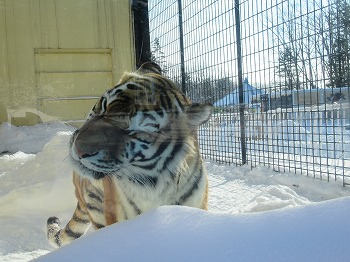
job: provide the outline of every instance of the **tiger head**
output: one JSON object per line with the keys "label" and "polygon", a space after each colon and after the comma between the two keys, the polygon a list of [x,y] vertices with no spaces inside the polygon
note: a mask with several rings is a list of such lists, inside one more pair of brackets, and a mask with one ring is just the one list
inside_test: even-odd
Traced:
{"label": "tiger head", "polygon": [[70,142],[70,152],[71,160],[75,169],[81,176],[93,179],[99,179],[109,175],[121,175],[120,170],[127,167],[129,171],[138,167],[153,169],[159,169],[158,165],[166,165],[167,158],[176,156],[177,152],[184,151],[180,154],[186,154],[190,151],[199,153],[196,137],[197,127],[209,119],[212,111],[212,104],[193,104],[175,85],[172,81],[162,75],[158,66],[152,63],[146,63],[138,71],[124,74],[117,85],[103,94],[90,112],[84,125],[73,133]]}

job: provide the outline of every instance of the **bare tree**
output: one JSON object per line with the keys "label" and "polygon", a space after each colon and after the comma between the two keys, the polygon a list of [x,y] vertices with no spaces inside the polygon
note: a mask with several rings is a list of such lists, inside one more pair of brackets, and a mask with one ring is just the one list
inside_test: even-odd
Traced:
{"label": "bare tree", "polygon": [[[278,51],[278,62],[275,71],[285,89],[290,89],[315,88],[315,76],[316,72],[313,66],[314,51],[314,47],[312,44],[314,33],[312,33],[312,24],[311,24],[308,16],[302,15],[304,12],[302,5],[296,7],[295,3],[287,2],[277,7],[279,9],[277,13],[281,14],[276,18],[278,26],[274,27],[269,27],[273,33],[274,38],[273,41],[277,42],[280,47]],[[271,21],[271,24],[275,24],[276,21]],[[305,0],[305,4],[309,2]]]}
{"label": "bare tree", "polygon": [[[286,89],[315,88],[318,80],[325,79],[329,79],[328,85],[333,87],[349,85],[349,47],[350,15],[350,5],[347,0],[334,0],[327,6],[322,6],[323,2],[314,0],[312,1],[302,0],[298,6],[288,1],[282,5],[278,6],[280,16],[277,17],[278,23],[278,27],[271,27],[274,37],[280,47],[278,51],[278,62],[275,71]],[[271,21],[271,24],[276,24],[276,21]]]}
{"label": "bare tree", "polygon": [[333,87],[342,87],[350,85],[350,4],[344,0],[335,0],[335,2],[324,12],[320,15],[318,24],[319,26],[318,34],[322,44],[318,51],[319,55],[323,54],[323,63],[329,79],[328,86]]}
{"label": "bare tree", "polygon": [[280,51],[278,55],[278,65],[276,69],[276,73],[284,83],[282,83],[282,86],[287,90],[300,89],[300,82],[297,63],[298,63],[298,57],[293,52],[293,51],[290,46],[286,46],[281,50]]}
{"label": "bare tree", "polygon": [[151,50],[151,60],[156,63],[160,66],[163,72],[163,73],[167,73],[168,69],[168,65],[167,65],[165,53],[162,50],[161,44],[160,43],[160,39],[157,37],[156,37],[153,42]]}

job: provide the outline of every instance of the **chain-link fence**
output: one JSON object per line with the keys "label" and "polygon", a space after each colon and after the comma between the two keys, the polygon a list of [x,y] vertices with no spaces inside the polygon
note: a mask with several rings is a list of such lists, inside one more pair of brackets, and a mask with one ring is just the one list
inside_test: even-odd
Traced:
{"label": "chain-link fence", "polygon": [[152,59],[162,66],[168,76],[176,81],[194,102],[208,102],[214,104],[215,110],[209,122],[202,126],[199,132],[202,152],[204,156],[212,160],[233,164],[266,165],[278,171],[295,172],[321,179],[341,179],[344,185],[350,184],[350,89],[350,2],[346,0],[220,0],[148,0],[148,9]]}

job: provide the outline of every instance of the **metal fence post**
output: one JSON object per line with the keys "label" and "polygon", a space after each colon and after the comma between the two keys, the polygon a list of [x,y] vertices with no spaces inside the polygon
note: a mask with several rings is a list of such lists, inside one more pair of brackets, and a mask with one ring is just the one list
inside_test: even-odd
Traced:
{"label": "metal fence post", "polygon": [[246,164],[247,159],[246,158],[246,146],[245,129],[244,110],[243,77],[242,55],[241,36],[241,32],[240,27],[241,23],[240,18],[240,5],[239,0],[235,0],[235,21],[236,27],[235,25],[236,33],[236,41],[237,63],[238,84],[239,96],[239,105],[240,127],[240,134],[241,140],[240,138],[242,165]]}
{"label": "metal fence post", "polygon": [[181,85],[182,91],[185,95],[186,93],[186,81],[185,70],[184,51],[183,30],[182,10],[182,0],[178,0],[178,10],[179,28],[179,34],[180,50],[181,68]]}
{"label": "metal fence post", "polygon": [[150,38],[149,27],[148,4],[148,0],[132,0],[132,8],[134,20],[134,30],[135,42],[136,64],[136,68],[140,67],[143,63],[151,61],[151,55]]}

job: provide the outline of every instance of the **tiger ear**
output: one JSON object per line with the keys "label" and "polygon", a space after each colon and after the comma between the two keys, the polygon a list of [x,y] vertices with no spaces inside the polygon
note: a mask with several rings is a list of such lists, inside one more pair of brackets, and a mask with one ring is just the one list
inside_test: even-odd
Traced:
{"label": "tiger ear", "polygon": [[212,113],[213,105],[209,104],[192,104],[185,109],[185,112],[187,116],[187,123],[188,125],[191,129],[195,129],[200,125],[208,121]]}
{"label": "tiger ear", "polygon": [[162,75],[162,71],[159,65],[153,62],[145,62],[139,67],[138,71],[144,73],[155,73],[161,75]]}

